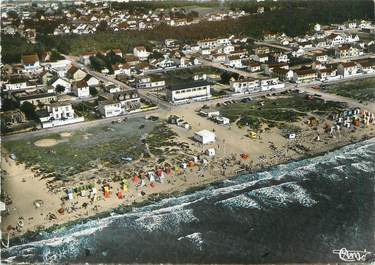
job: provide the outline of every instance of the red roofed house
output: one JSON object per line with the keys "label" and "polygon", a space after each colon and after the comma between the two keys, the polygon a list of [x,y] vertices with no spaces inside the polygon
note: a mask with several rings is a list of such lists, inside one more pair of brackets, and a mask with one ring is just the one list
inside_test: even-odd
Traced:
{"label": "red roofed house", "polygon": [[39,58],[37,54],[33,54],[31,55],[26,55],[22,56],[22,63],[26,71],[35,71],[39,69],[40,69],[40,65]]}

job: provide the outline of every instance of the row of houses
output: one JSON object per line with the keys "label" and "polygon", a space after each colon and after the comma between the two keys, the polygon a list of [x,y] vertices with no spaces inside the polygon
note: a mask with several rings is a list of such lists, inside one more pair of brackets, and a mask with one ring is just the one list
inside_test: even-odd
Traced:
{"label": "row of houses", "polygon": [[[184,26],[200,22],[204,20],[213,21],[219,21],[229,19],[237,19],[248,14],[242,10],[236,11],[228,10],[224,10],[217,12],[209,12],[204,16],[197,16],[182,8],[156,9],[140,9],[135,12],[125,9],[119,9],[105,2],[102,3],[96,3],[94,7],[90,5],[79,5],[72,8],[68,6],[62,5],[52,7],[45,3],[38,3],[38,9],[33,6],[19,6],[17,14],[18,17],[9,16],[7,12],[2,13],[1,27],[3,33],[13,35],[17,33],[21,34],[31,41],[35,42],[37,32],[35,28],[30,27],[30,23],[25,24],[25,21],[37,23],[47,21],[52,25],[57,24],[52,33],[53,35],[76,34],[92,34],[101,29],[105,24],[105,29],[114,31],[139,30],[150,30],[163,23],[173,27]],[[14,19],[18,19],[19,23],[14,23]],[[40,10],[43,10],[42,15]]]}

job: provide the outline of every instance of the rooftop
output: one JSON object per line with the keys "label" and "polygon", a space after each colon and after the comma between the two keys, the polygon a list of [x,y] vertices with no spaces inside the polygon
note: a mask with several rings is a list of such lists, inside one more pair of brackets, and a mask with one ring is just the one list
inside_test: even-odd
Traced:
{"label": "rooftop", "polygon": [[179,84],[168,87],[168,89],[173,91],[175,90],[179,90],[183,89],[199,87],[206,86],[210,85],[211,83],[205,80],[201,80],[201,81],[190,82],[186,82]]}

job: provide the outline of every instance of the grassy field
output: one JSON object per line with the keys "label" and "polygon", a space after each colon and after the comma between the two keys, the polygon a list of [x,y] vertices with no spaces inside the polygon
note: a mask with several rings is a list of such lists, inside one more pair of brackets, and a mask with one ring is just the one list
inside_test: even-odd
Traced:
{"label": "grassy field", "polygon": [[[145,150],[144,138],[148,143],[151,150],[156,151],[158,147],[166,145],[173,136],[160,121],[152,121],[141,119],[133,119],[124,123],[93,127],[83,131],[78,131],[72,132],[70,137],[63,137],[59,134],[51,134],[41,137],[35,137],[31,139],[14,141],[4,141],[3,145],[7,151],[16,155],[18,161],[26,163],[28,166],[37,165],[46,173],[54,173],[58,179],[67,179],[71,175],[93,168],[99,161],[107,165],[112,166],[124,163],[120,157],[131,157],[134,159],[138,159]],[[35,142],[42,139],[56,139],[59,143],[49,147],[44,147],[36,146]],[[156,139],[154,135],[159,135]]]}
{"label": "grassy field", "polygon": [[338,84],[326,86],[324,90],[338,95],[348,97],[359,100],[360,101],[370,101],[374,102],[375,100],[375,78],[369,78],[367,79],[352,81],[347,82]]}
{"label": "grassy field", "polygon": [[327,114],[333,111],[341,109],[345,107],[344,103],[333,102],[329,101],[325,102],[321,99],[317,98],[311,99],[306,98],[307,95],[289,94],[284,97],[272,98],[273,99],[268,98],[258,101],[254,101],[247,103],[238,102],[225,106],[221,105],[219,108],[223,116],[228,117],[232,122],[237,121],[237,125],[242,126],[248,126],[252,129],[259,129],[262,123],[266,123],[270,125],[275,125],[293,122],[297,122],[302,117],[306,116],[310,113],[321,115]]}

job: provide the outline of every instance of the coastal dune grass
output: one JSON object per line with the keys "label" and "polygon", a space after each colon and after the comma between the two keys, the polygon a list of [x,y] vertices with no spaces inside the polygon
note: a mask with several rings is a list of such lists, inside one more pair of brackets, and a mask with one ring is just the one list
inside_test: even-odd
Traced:
{"label": "coastal dune grass", "polygon": [[307,99],[305,94],[294,94],[281,97],[273,98],[267,98],[263,100],[248,102],[250,103],[237,102],[229,105],[223,106],[219,108],[223,116],[228,117],[233,122],[237,121],[237,125],[241,126],[248,126],[252,129],[259,129],[263,123],[275,124],[286,122],[298,122],[301,118],[306,116],[311,112],[322,115],[345,108],[346,105],[344,103],[329,101],[325,101],[319,98]]}
{"label": "coastal dune grass", "polygon": [[[166,143],[172,135],[169,131],[163,128],[163,124],[158,121],[150,121],[142,119],[132,119],[125,123],[93,127],[83,131],[76,131],[72,132],[70,137],[63,137],[58,134],[51,134],[22,140],[12,141],[5,141],[3,144],[7,151],[16,155],[17,161],[25,163],[28,166],[38,165],[43,173],[53,173],[57,179],[68,180],[70,176],[95,167],[98,162],[110,166],[114,166],[125,162],[121,158],[126,157],[130,157],[137,160],[145,150],[143,139],[147,140],[147,136],[150,135],[150,149],[154,150]],[[35,142],[43,139],[55,139],[58,143],[52,146],[36,146]],[[158,135],[157,139],[151,135]]]}
{"label": "coastal dune grass", "polygon": [[375,78],[367,78],[369,79],[358,80],[326,86],[324,90],[330,93],[333,93],[342,96],[352,98],[358,100],[364,101],[375,102]]}

